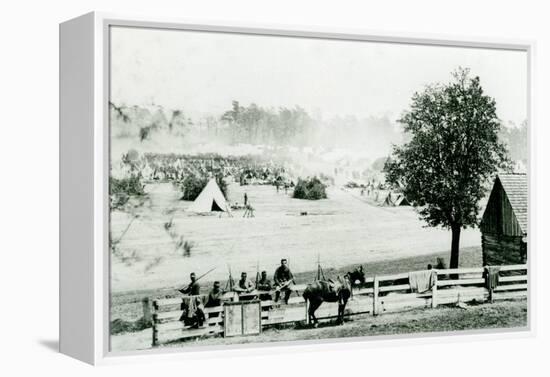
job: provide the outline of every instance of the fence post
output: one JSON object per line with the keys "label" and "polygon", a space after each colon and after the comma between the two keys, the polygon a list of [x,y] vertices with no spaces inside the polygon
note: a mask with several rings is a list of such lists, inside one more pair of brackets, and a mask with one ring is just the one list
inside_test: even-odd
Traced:
{"label": "fence post", "polygon": [[433,286],[432,287],[432,299],[431,306],[432,308],[436,308],[437,306],[437,291],[438,275],[437,271],[434,271],[432,274],[433,281],[432,282]]}
{"label": "fence post", "polygon": [[378,301],[379,285],[379,281],[377,276],[374,277],[373,286],[373,314],[374,316],[378,314]]}
{"label": "fence post", "polygon": [[488,266],[484,266],[484,267],[485,287],[488,289],[489,297],[489,302],[492,303],[494,302],[493,293],[493,289],[492,285],[490,281],[489,270]]}
{"label": "fence post", "polygon": [[143,314],[144,322],[148,324],[151,323],[152,318],[151,313],[151,308],[149,302],[150,302],[148,297],[146,297],[142,299]]}
{"label": "fence post", "polygon": [[305,301],[305,313],[306,321],[306,325],[310,325],[309,310],[309,303],[307,299]]}
{"label": "fence post", "polygon": [[156,325],[157,323],[157,315],[158,314],[154,313],[152,315],[152,346],[154,347],[158,345],[158,330]]}

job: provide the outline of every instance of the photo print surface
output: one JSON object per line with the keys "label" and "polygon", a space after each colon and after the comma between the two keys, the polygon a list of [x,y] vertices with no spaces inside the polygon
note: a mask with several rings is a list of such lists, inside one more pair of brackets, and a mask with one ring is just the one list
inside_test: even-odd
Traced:
{"label": "photo print surface", "polygon": [[117,352],[175,347],[180,348],[273,342],[316,341],[338,338],[524,328],[528,325],[527,279],[528,243],[528,57],[526,51],[407,44],[112,26],[109,33],[110,232],[110,350]]}

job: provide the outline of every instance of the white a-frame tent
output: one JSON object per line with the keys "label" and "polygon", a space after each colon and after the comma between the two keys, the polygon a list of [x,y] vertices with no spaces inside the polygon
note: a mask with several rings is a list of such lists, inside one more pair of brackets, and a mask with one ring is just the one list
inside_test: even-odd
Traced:
{"label": "white a-frame tent", "polygon": [[223,195],[221,191],[214,178],[211,178],[207,184],[193,203],[188,210],[190,212],[194,212],[229,211],[229,208]]}

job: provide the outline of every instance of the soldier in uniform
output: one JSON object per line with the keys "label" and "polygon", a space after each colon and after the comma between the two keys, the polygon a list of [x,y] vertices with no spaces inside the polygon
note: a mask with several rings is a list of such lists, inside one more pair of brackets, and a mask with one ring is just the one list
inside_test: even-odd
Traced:
{"label": "soldier in uniform", "polygon": [[183,294],[184,294],[192,296],[200,295],[200,285],[196,279],[196,274],[193,272],[191,272],[190,277],[191,282],[189,284],[186,288],[178,290],[182,293]]}
{"label": "soldier in uniform", "polygon": [[205,307],[216,307],[221,305],[222,304],[222,300],[223,292],[219,281],[215,281],[212,289],[209,293]]}
{"label": "soldier in uniform", "polygon": [[289,286],[294,283],[294,279],[293,275],[288,266],[287,259],[281,259],[281,264],[276,270],[274,274],[274,284],[276,289],[275,302],[278,302],[281,292],[285,292],[285,303],[287,304],[292,291]]}
{"label": "soldier in uniform", "polygon": [[190,297],[183,300],[181,307],[183,312],[179,320],[187,324],[202,327],[204,323],[205,317],[202,300],[200,296],[200,285],[196,279],[196,275],[193,271],[190,275],[191,281],[187,287],[179,290],[181,293]]}
{"label": "soldier in uniform", "polygon": [[233,289],[236,292],[240,295],[254,291],[255,288],[252,282],[247,278],[247,273],[242,271],[241,278],[237,283]]}
{"label": "soldier in uniform", "polygon": [[[214,307],[218,307],[222,305],[222,298],[224,293],[222,289],[221,290],[221,285],[219,281],[215,281],[212,289],[209,293],[206,302],[205,307],[207,308]],[[208,313],[208,318],[214,318],[218,317],[221,313]]]}
{"label": "soldier in uniform", "polygon": [[266,271],[262,271],[260,280],[257,283],[257,289],[264,292],[266,292],[259,295],[260,300],[271,300],[272,298],[271,294],[267,292],[271,291],[272,287],[271,281],[268,279]]}

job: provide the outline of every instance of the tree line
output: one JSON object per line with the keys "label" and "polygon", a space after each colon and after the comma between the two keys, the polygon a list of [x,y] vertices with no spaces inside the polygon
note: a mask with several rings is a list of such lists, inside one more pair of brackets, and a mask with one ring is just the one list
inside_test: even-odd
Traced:
{"label": "tree line", "polygon": [[302,146],[308,144],[309,138],[313,132],[314,121],[308,113],[302,108],[298,106],[291,108],[282,107],[277,110],[261,107],[253,103],[248,106],[243,106],[237,101],[232,101],[232,108],[222,114],[221,119],[229,128],[229,134],[232,142],[236,143],[259,144],[282,145],[291,145]]}
{"label": "tree line", "polygon": [[350,148],[372,151],[373,155],[388,154],[390,143],[401,143],[401,132],[387,116],[360,118],[353,116],[333,116],[325,119],[319,115],[313,116],[301,106],[272,108],[260,106],[254,103],[245,105],[234,99],[228,109],[219,114],[211,114],[198,118],[193,118],[182,109],[170,110],[158,105],[142,106],[132,106],[110,103],[111,116],[110,121],[113,138],[133,138],[140,142],[145,142],[161,134],[179,137],[191,142],[208,140],[234,144],[285,146],[309,146],[333,148]]}

